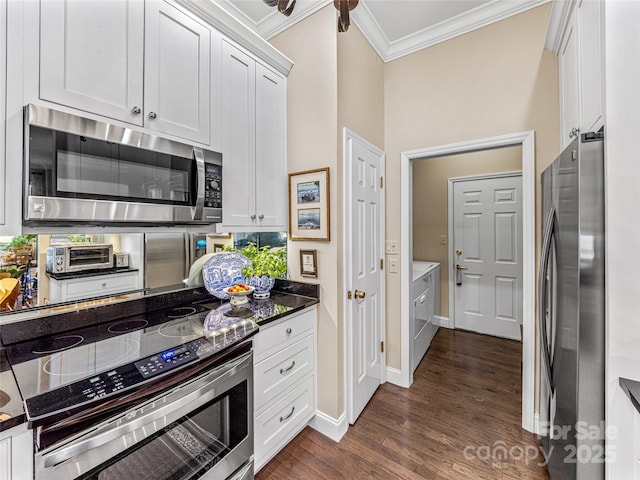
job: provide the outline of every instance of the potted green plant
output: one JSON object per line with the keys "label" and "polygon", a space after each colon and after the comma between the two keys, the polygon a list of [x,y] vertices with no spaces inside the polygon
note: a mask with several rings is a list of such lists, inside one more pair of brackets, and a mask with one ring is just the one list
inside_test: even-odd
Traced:
{"label": "potted green plant", "polygon": [[268,246],[257,248],[256,244],[251,242],[247,246],[240,249],[236,249],[231,246],[226,246],[225,251],[234,251],[239,252],[249,259],[250,263],[242,269],[242,273],[245,278],[245,283],[250,286],[254,287],[254,298],[268,298],[275,283],[275,279],[284,275],[287,271],[287,256],[286,249],[282,248],[272,248]]}

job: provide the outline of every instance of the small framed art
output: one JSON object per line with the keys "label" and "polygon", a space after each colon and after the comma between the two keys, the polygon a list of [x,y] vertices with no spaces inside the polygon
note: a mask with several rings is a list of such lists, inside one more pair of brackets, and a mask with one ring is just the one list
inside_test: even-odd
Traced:
{"label": "small framed art", "polygon": [[330,213],[329,190],[329,168],[312,170],[289,174],[289,235],[291,240],[311,240],[330,241]]}
{"label": "small framed art", "polygon": [[314,277],[318,277],[317,262],[317,250],[300,250],[300,272],[302,276]]}

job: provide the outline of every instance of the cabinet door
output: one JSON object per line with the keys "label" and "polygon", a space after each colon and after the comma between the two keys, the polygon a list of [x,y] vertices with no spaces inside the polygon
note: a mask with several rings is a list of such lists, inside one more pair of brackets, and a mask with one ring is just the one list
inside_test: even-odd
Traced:
{"label": "cabinet door", "polygon": [[45,100],[142,126],[142,113],[133,113],[143,108],[143,59],[144,3],[138,0],[121,1],[101,0],[86,2],[71,0],[41,1],[40,97]]}
{"label": "cabinet door", "polygon": [[[5,165],[6,145],[5,147],[6,129],[6,105],[5,101],[6,97],[6,69],[4,74],[0,75],[0,171],[6,172]],[[1,0],[0,5],[0,65],[7,65],[6,58],[7,7],[7,2]],[[5,225],[5,204],[6,174],[0,180],[0,225]]]}
{"label": "cabinet door", "polygon": [[183,12],[163,1],[147,1],[145,5],[145,86],[144,103],[145,127],[208,145],[210,141],[210,30]]}
{"label": "cabinet door", "polygon": [[255,159],[255,75],[256,63],[252,58],[228,42],[223,41],[222,56],[221,100],[221,143],[223,150],[223,225],[234,227],[251,226],[255,224],[256,212],[255,213],[256,199],[255,186],[256,182]]}
{"label": "cabinet door", "polygon": [[33,478],[33,431],[26,428],[26,424],[22,424],[0,433],[0,480],[25,479]]}
{"label": "cabinet door", "polygon": [[580,64],[581,110],[581,118],[580,125],[581,131],[586,132],[599,129],[603,124],[603,114],[604,110],[603,77],[604,68],[603,55],[602,14],[603,2],[596,0],[584,0],[579,4],[578,11],[580,19],[580,53],[579,60]]}
{"label": "cabinet door", "polygon": [[572,139],[569,135],[572,129],[580,127],[580,102],[578,52],[577,14],[573,11],[567,27],[559,55],[559,67],[561,111],[561,143],[563,148],[570,143]]}
{"label": "cabinet door", "polygon": [[286,194],[287,190],[286,179],[286,120],[286,80],[265,67],[258,63],[256,67],[256,177],[257,181],[256,190],[257,194],[256,205],[257,227],[272,227],[279,230],[286,230]]}

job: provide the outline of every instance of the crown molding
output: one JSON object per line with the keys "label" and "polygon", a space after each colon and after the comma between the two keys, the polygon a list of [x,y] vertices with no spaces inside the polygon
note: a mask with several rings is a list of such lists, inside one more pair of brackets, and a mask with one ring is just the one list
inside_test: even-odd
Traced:
{"label": "crown molding", "polygon": [[365,4],[353,11],[352,15],[354,22],[363,33],[384,62],[388,62],[483,27],[517,14],[521,13],[549,2],[551,0],[531,0],[509,1],[494,0],[488,3],[433,26],[422,30],[393,42],[389,41]]}
{"label": "crown molding", "polygon": [[552,7],[545,43],[545,48],[553,53],[557,55],[560,51],[561,46],[569,19],[576,3],[576,0],[567,0],[563,1],[554,1]]}
{"label": "crown molding", "polygon": [[196,14],[219,31],[264,61],[283,75],[287,76],[293,66],[293,62],[269,43],[256,32],[220,5],[212,1],[192,0],[174,0]]}

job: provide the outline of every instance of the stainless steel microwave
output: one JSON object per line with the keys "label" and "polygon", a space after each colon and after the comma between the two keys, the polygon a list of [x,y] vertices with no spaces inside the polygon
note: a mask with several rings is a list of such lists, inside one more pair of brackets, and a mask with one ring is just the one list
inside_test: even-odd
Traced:
{"label": "stainless steel microwave", "polygon": [[222,222],[222,154],[116,125],[101,122],[36,105],[25,106],[24,176],[23,219],[26,225],[56,225],[73,224],[96,225],[201,225]]}

